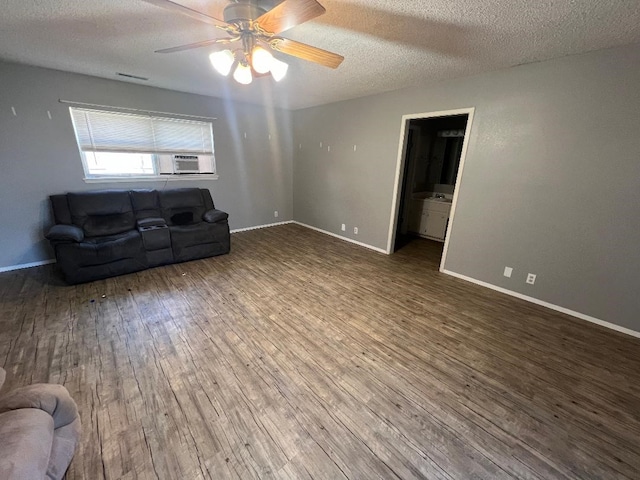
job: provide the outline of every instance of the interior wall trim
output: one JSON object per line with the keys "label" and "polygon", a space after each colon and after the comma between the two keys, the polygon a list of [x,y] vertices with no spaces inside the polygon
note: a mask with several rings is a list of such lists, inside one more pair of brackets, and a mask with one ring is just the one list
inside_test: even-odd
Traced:
{"label": "interior wall trim", "polygon": [[448,270],[440,269],[441,272],[454,277],[494,290],[546,308],[566,314],[570,316],[596,324],[612,330],[638,338],[640,338],[640,332],[624,327],[563,307],[532,297],[485,282],[454,272]]}
{"label": "interior wall trim", "polygon": [[237,233],[249,231],[259,229],[272,227],[282,225],[294,223],[296,223],[292,221],[282,221],[284,222],[279,222],[275,223],[259,225],[255,226],[237,229],[230,230],[230,233]]}
{"label": "interior wall trim", "polygon": [[387,254],[386,250],[361,242],[354,240],[350,238],[339,235],[332,232],[328,231],[306,224],[296,221],[290,223],[292,223],[317,231],[324,234],[329,235],[334,237],[357,245],[380,253]]}
{"label": "interior wall trim", "polygon": [[5,272],[35,267],[41,266],[54,263],[56,262],[55,258],[46,260],[34,262],[22,264],[13,265],[2,267],[0,267],[0,273]]}

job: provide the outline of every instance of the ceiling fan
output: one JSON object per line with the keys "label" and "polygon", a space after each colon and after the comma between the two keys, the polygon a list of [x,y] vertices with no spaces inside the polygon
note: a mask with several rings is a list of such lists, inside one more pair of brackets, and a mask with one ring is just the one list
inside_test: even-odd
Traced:
{"label": "ceiling fan", "polygon": [[142,0],[144,1],[212,25],[225,32],[227,36],[175,47],[158,50],[155,53],[173,53],[201,47],[213,47],[215,51],[209,57],[215,69],[224,76],[228,75],[234,67],[233,79],[242,84],[249,84],[254,77],[270,75],[278,82],[286,75],[288,64],[273,57],[271,50],[336,69],[344,59],[341,55],[278,36],[282,32],[326,13],[325,8],[315,0],[283,0],[271,8],[274,0],[234,0],[225,7],[222,20],[216,18],[170,0]]}

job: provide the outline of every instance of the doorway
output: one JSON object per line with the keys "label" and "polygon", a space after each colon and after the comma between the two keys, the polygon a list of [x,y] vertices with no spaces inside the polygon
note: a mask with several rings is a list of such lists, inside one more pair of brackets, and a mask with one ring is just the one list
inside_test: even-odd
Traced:
{"label": "doorway", "polygon": [[402,116],[402,120],[392,214],[387,251],[392,253],[415,241],[431,242],[429,249],[442,250],[440,265],[441,271],[445,260],[451,226],[453,221],[472,121],[474,108],[463,109]]}

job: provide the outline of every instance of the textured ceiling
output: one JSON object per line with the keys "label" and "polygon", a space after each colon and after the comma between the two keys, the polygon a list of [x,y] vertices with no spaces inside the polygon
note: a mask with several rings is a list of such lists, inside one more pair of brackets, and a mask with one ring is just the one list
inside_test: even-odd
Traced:
{"label": "textured ceiling", "polygon": [[[319,0],[327,9],[326,15],[282,33],[287,37],[342,54],[346,60],[336,71],[290,57],[279,56],[290,64],[288,76],[278,85],[269,78],[257,79],[251,86],[242,86],[215,73],[209,65],[207,48],[172,54],[155,54],[154,50],[195,42],[220,36],[220,31],[213,27],[138,0],[3,0],[0,21],[0,59],[123,80],[114,73],[121,72],[149,78],[148,82],[134,82],[182,91],[297,109],[418,85],[426,85],[439,81],[592,50],[640,42],[640,2],[634,0]],[[225,0],[178,0],[183,4],[221,18]]]}

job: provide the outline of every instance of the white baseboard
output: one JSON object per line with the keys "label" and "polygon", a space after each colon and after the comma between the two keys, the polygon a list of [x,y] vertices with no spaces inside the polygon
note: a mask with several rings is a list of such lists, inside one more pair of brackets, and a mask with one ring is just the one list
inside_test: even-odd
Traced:
{"label": "white baseboard", "polygon": [[288,224],[295,223],[292,221],[283,221],[285,222],[280,222],[255,226],[237,229],[231,230],[230,233],[236,233],[249,231],[259,229]]}
{"label": "white baseboard", "polygon": [[383,254],[389,254],[386,250],[361,242],[330,232],[325,230],[302,223],[297,221],[293,221],[292,223],[317,231],[321,233],[326,234],[345,241],[370,249]]}
{"label": "white baseboard", "polygon": [[10,271],[29,268],[55,263],[57,261],[54,259],[49,259],[47,260],[41,261],[15,265],[3,267],[0,267],[0,273]]}
{"label": "white baseboard", "polygon": [[328,231],[324,230],[296,221],[284,221],[286,222],[281,222],[256,226],[239,229],[231,230],[231,233],[236,233],[271,227],[288,224],[294,224],[320,232],[363,247],[382,253],[387,254],[389,253],[386,250],[376,247],[345,237],[336,234]]}
{"label": "white baseboard", "polygon": [[624,327],[581,313],[525,295],[485,282],[447,270],[441,270],[442,273],[500,292],[526,301],[535,304],[587,321],[640,339],[640,332]]}

